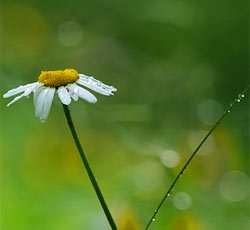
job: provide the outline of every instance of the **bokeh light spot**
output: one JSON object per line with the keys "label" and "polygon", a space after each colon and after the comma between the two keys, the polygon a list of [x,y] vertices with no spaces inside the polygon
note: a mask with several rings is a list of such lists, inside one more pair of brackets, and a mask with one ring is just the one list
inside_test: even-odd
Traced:
{"label": "bokeh light spot", "polygon": [[82,40],[83,36],[83,32],[81,27],[77,22],[73,21],[66,21],[60,25],[57,32],[58,40],[60,41],[62,45],[70,47],[77,46]]}
{"label": "bokeh light spot", "polygon": [[192,199],[188,193],[182,192],[178,192],[178,193],[174,195],[173,202],[174,206],[178,209],[181,210],[185,210],[189,208],[192,204]]}
{"label": "bokeh light spot", "polygon": [[221,115],[223,111],[221,106],[217,101],[210,99],[205,101],[204,101],[198,106],[197,113],[198,117],[200,120],[202,122],[207,125],[211,125],[215,123],[218,119],[220,115]]}
{"label": "bokeh light spot", "polygon": [[177,166],[180,160],[179,154],[176,152],[172,150],[165,150],[167,151],[163,151],[160,156],[160,160],[163,165],[170,168],[173,168]]}
{"label": "bokeh light spot", "polygon": [[240,171],[233,170],[224,174],[221,179],[219,183],[219,190],[221,194],[226,200],[233,201],[240,201],[247,197],[249,190],[249,180],[246,174]]}

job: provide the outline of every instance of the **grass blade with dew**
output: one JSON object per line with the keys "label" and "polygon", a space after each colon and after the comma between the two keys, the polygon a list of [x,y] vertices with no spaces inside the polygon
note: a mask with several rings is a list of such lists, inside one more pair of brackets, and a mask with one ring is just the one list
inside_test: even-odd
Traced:
{"label": "grass blade with dew", "polygon": [[208,133],[203,139],[192,154],[184,165],[167,191],[161,200],[159,204],[156,209],[155,209],[153,214],[146,227],[145,226],[145,230],[148,230],[151,225],[155,220],[156,216],[163,204],[170,195],[173,189],[180,178],[183,174],[185,170],[189,165],[190,163],[207,139],[212,133],[215,129],[227,115],[235,105],[236,104],[242,100],[242,98],[244,98],[246,92],[249,90],[250,86],[249,84],[234,100],[224,112],[220,118],[218,120],[212,127]]}

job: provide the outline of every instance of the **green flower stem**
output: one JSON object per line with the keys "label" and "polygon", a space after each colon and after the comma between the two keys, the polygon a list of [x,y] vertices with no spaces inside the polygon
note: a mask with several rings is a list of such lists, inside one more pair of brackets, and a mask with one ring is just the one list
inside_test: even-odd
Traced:
{"label": "green flower stem", "polygon": [[91,168],[89,164],[86,156],[81,145],[75,128],[70,114],[70,111],[67,105],[63,105],[64,112],[67,120],[67,122],[73,137],[75,143],[80,155],[89,177],[90,180],[92,184],[98,198],[105,214],[108,221],[112,230],[117,230],[116,224],[115,223],[110,212],[102,194],[102,193],[98,185],[95,177]]}
{"label": "green flower stem", "polygon": [[247,91],[249,90],[250,86],[249,84],[234,100],[229,106],[218,120],[213,126],[208,133],[203,139],[195,150],[185,164],[171,185],[168,190],[163,197],[156,209],[155,209],[153,214],[145,229],[146,230],[148,230],[151,225],[154,220],[155,222],[155,218],[161,207],[165,201],[170,195],[177,182],[183,174],[185,170],[188,166],[201,147],[205,142],[207,139],[215,129],[220,123],[227,115],[235,105],[236,104],[241,101]]}

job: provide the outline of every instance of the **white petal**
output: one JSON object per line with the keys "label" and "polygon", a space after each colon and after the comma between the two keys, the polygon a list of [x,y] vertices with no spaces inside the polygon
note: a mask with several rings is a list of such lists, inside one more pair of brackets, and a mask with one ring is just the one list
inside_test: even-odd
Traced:
{"label": "white petal", "polygon": [[97,98],[91,93],[88,91],[80,87],[75,84],[69,84],[67,87],[81,98],[91,103],[95,103],[97,102]]}
{"label": "white petal", "polygon": [[114,92],[118,90],[112,86],[109,86],[105,84],[100,81],[95,79],[96,78],[85,76],[87,75],[79,74],[79,78],[77,82],[77,83],[87,87],[92,90],[103,95],[110,96],[108,95],[113,95],[113,91]]}
{"label": "white petal", "polygon": [[26,89],[31,87],[37,84],[37,82],[29,84],[22,86],[22,85],[17,88],[10,90],[2,96],[5,98],[7,98],[15,95],[25,91]]}
{"label": "white petal", "polygon": [[63,104],[68,105],[71,103],[71,98],[69,93],[65,87],[64,86],[60,86],[62,87],[59,87],[57,91],[58,93],[59,98]]}
{"label": "white petal", "polygon": [[55,91],[55,88],[48,88],[48,92],[47,92],[43,101],[44,101],[42,113],[41,112],[40,118],[41,122],[45,122],[49,114],[51,107]]}
{"label": "white petal", "polygon": [[49,89],[48,87],[42,87],[40,88],[36,91],[34,96],[35,110],[35,115],[38,117],[40,117],[43,111],[43,108],[46,95],[48,93]]}
{"label": "white petal", "polygon": [[29,96],[29,94],[37,88],[39,87],[40,83],[37,82],[33,84],[28,88],[24,91],[24,96]]}
{"label": "white petal", "polygon": [[29,95],[37,85],[37,83],[33,83],[35,84],[30,84],[30,85],[29,87],[25,89],[24,93],[14,98],[14,100],[13,100],[8,104],[6,105],[9,106],[20,99],[25,96],[28,97]]}
{"label": "white petal", "polygon": [[23,94],[20,95],[14,98],[11,102],[6,105],[9,106],[14,103],[20,99],[25,95]]}
{"label": "white petal", "polygon": [[71,97],[74,101],[78,101],[78,97],[79,99],[78,95],[73,92],[74,91],[69,91]]}
{"label": "white petal", "polygon": [[78,101],[78,97],[79,98],[77,94],[75,93],[73,92],[75,91],[73,91],[67,87],[68,90],[71,97],[74,101]]}
{"label": "white petal", "polygon": [[32,91],[35,92],[39,87],[43,86],[43,84],[38,82],[32,86]]}
{"label": "white petal", "polygon": [[33,101],[35,107],[36,105],[37,99],[42,90],[45,89],[45,86],[41,86],[37,87],[35,90],[34,88],[34,92]]}

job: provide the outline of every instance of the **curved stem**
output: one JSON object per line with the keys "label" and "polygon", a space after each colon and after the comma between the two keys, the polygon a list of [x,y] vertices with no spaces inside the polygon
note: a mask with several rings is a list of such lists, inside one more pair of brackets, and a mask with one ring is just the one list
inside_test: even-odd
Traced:
{"label": "curved stem", "polygon": [[97,196],[105,214],[108,221],[112,230],[117,230],[116,224],[115,223],[110,212],[102,194],[102,193],[98,185],[95,177],[91,168],[89,164],[86,156],[81,145],[75,128],[72,120],[68,106],[63,104],[63,107],[64,111],[67,121],[69,127],[75,143],[82,160],[83,163],[88,174],[90,180],[92,184]]}
{"label": "curved stem", "polygon": [[185,164],[171,185],[168,190],[165,194],[157,207],[154,212],[152,216],[145,229],[145,230],[149,229],[149,228],[153,221],[155,221],[155,218],[161,207],[165,201],[170,195],[177,182],[183,174],[185,170],[188,166],[201,147],[214,130],[227,115],[238,101],[239,103],[244,96],[244,95],[248,90],[250,87],[250,85],[248,85],[234,100],[218,120],[213,126],[208,133],[203,139],[195,150]]}

